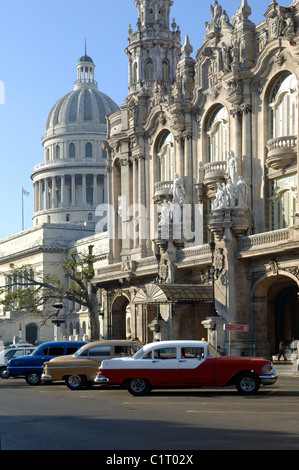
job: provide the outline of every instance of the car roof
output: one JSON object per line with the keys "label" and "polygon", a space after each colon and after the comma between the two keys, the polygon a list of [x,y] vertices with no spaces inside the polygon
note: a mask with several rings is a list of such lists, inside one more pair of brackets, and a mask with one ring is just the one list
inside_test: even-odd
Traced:
{"label": "car roof", "polygon": [[47,342],[40,344],[38,348],[56,346],[63,346],[68,345],[73,346],[77,346],[79,347],[86,344],[86,342],[84,341],[50,341],[52,342]]}
{"label": "car roof", "polygon": [[166,340],[164,341],[159,341],[146,344],[143,348],[144,349],[148,349],[158,347],[177,347],[181,346],[190,347],[204,347],[210,344],[206,341],[194,340]]}
{"label": "car roof", "polygon": [[136,345],[141,346],[141,343],[139,341],[131,340],[118,340],[114,339],[116,340],[105,340],[93,341],[86,344],[81,348],[84,349],[95,346],[103,346],[122,345],[132,345],[132,344]]}

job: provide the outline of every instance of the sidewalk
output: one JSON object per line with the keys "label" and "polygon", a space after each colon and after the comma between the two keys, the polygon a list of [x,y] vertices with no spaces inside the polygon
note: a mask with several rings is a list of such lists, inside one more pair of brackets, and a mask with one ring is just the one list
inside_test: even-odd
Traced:
{"label": "sidewalk", "polygon": [[298,364],[294,364],[289,360],[285,361],[281,359],[279,362],[277,359],[273,358],[273,366],[274,370],[276,370],[278,376],[299,376]]}

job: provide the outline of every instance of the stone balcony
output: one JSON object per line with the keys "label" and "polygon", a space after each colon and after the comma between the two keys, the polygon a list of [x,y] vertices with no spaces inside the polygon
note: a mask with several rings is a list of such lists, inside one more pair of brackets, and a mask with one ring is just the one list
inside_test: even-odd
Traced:
{"label": "stone balcony", "polygon": [[173,181],[162,181],[160,182],[156,182],[154,185],[154,201],[157,202],[161,202],[165,199],[170,200],[172,196],[172,193]]}
{"label": "stone balcony", "polygon": [[204,176],[203,183],[207,188],[212,190],[217,188],[217,182],[221,183],[226,181],[226,177],[227,163],[226,161],[219,161],[217,162],[210,162],[204,165]]}
{"label": "stone balcony", "polygon": [[268,152],[266,160],[266,166],[274,170],[279,170],[283,169],[291,164],[296,160],[297,154],[297,136],[285,136],[283,137],[278,137],[271,139],[267,142],[267,148]]}

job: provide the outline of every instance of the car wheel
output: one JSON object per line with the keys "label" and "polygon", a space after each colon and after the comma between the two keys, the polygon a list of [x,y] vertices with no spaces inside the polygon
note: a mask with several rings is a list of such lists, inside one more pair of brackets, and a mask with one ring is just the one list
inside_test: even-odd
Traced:
{"label": "car wheel", "polygon": [[239,393],[246,394],[252,394],[256,393],[259,389],[260,385],[259,379],[253,374],[249,372],[248,373],[244,373],[238,376],[236,382],[236,387],[239,392]]}
{"label": "car wheel", "polygon": [[80,390],[84,387],[86,383],[86,379],[84,376],[78,375],[72,375],[67,377],[65,382],[66,382],[67,387],[72,390]]}
{"label": "car wheel", "polygon": [[26,373],[25,378],[26,382],[30,385],[39,385],[41,382],[41,373],[39,372],[33,371]]}
{"label": "car wheel", "polygon": [[137,395],[142,396],[147,394],[150,392],[151,388],[149,381],[145,379],[141,378],[133,378],[135,379],[130,379],[127,385],[128,390],[132,395],[139,396]]}
{"label": "car wheel", "polygon": [[10,375],[7,370],[6,367],[2,367],[0,370],[0,376],[2,379],[6,379],[10,377]]}

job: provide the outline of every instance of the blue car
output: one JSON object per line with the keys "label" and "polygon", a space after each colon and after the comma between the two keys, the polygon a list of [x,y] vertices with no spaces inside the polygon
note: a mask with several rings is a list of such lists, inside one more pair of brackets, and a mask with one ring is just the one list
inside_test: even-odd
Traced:
{"label": "blue car", "polygon": [[65,355],[72,355],[87,342],[80,341],[54,341],[41,344],[31,355],[12,359],[8,362],[7,371],[11,377],[24,376],[26,381],[30,385],[37,385],[41,383],[41,378],[44,363],[55,357]]}

